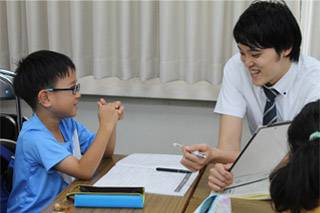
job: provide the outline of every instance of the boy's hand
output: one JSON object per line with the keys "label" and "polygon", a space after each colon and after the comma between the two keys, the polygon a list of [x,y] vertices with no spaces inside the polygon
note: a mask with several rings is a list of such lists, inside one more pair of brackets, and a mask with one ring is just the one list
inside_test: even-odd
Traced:
{"label": "boy's hand", "polygon": [[119,117],[119,120],[123,119],[124,115],[124,107],[120,101],[116,101],[109,104],[113,104],[114,105]]}
{"label": "boy's hand", "polygon": [[108,104],[104,99],[100,99],[97,103],[98,107],[98,115],[99,121],[101,125],[107,125],[107,126],[111,125],[112,127],[116,124],[119,119],[119,114],[117,111],[117,110],[113,104]]}
{"label": "boy's hand", "polygon": [[233,182],[233,177],[232,173],[227,170],[230,168],[231,164],[225,164],[217,163],[210,169],[209,174],[208,181],[208,185],[211,190],[215,192],[221,192],[228,186]]}
{"label": "boy's hand", "polygon": [[118,114],[119,118],[119,120],[123,119],[124,113],[124,108],[121,102],[119,101],[112,102],[108,103],[104,100],[106,99],[101,98],[99,102],[103,105],[108,104],[112,105],[116,110]]}

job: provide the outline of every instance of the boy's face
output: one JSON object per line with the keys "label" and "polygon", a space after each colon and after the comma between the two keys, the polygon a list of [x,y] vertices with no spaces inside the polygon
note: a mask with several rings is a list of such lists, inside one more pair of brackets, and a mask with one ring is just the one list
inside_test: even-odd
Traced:
{"label": "boy's face", "polygon": [[283,51],[280,55],[276,52],[274,48],[270,48],[260,49],[258,48],[254,49],[240,43],[239,42],[238,46],[241,56],[241,60],[246,67],[251,77],[253,85],[260,86],[266,85],[270,86],[275,84],[276,82],[280,80],[283,75],[290,69],[291,62],[288,56],[290,53],[291,49]]}
{"label": "boy's face", "polygon": [[[65,91],[59,91],[51,92],[48,94],[50,97],[51,105],[50,110],[57,116],[61,118],[68,117],[72,117],[76,115],[77,111],[77,105],[81,96],[79,92],[75,94],[73,94],[72,90],[67,90]],[[77,83],[76,72],[69,70],[69,74],[64,78],[58,79],[54,87],[55,88],[59,89],[60,88],[69,88],[74,87]]]}

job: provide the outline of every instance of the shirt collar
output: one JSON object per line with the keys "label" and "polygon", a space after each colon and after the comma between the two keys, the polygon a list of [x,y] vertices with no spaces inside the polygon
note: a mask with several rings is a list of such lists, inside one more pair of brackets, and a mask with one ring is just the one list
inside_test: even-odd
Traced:
{"label": "shirt collar", "polygon": [[281,95],[287,95],[295,80],[297,75],[298,70],[297,68],[298,64],[294,62],[292,62],[290,67],[288,71],[276,84],[271,87],[272,88],[276,89],[280,94]]}
{"label": "shirt collar", "polygon": [[[33,115],[29,120],[24,123],[23,128],[21,131],[34,130],[39,130],[47,132],[52,137],[56,140],[54,136],[49,130],[43,123],[40,119],[36,114],[37,113],[33,113]],[[69,141],[71,141],[70,140],[67,135],[63,133],[63,131],[60,132],[63,134],[65,141],[65,143]],[[62,125],[61,121],[60,120],[59,126]]]}
{"label": "shirt collar", "polygon": [[30,123],[29,121],[30,124],[25,128],[36,130],[43,130],[47,131],[51,133],[48,129],[43,123],[40,119],[36,114],[37,113],[33,113],[33,116],[29,119]]}
{"label": "shirt collar", "polygon": [[36,130],[40,130],[47,129],[39,118],[36,114],[37,113],[33,113],[32,117],[27,121],[23,124],[23,130],[31,130],[29,129]]}

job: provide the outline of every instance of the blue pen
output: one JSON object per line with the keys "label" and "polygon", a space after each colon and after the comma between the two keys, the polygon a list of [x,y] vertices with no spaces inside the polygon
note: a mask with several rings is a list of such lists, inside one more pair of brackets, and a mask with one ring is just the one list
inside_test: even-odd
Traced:
{"label": "blue pen", "polygon": [[[207,158],[207,155],[205,153],[198,151],[193,151],[192,154],[197,157],[200,158]],[[173,146],[176,147],[181,148],[182,150],[183,147],[184,146],[178,143],[173,143]]]}

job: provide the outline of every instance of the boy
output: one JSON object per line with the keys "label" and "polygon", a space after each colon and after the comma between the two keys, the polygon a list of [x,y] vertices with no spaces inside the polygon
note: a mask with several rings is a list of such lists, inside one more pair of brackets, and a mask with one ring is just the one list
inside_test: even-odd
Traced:
{"label": "boy", "polygon": [[[320,61],[300,54],[301,34],[298,23],[284,1],[254,1],[240,17],[233,30],[234,37],[239,49],[240,54],[233,56],[225,65],[222,87],[214,111],[221,114],[220,119],[219,142],[218,148],[211,148],[207,145],[201,144],[185,147],[182,162],[185,166],[193,170],[197,170],[209,163],[217,163],[210,171],[208,185],[214,191],[221,191],[232,182],[232,175],[228,170],[228,163],[233,163],[240,151],[240,144],[243,116],[247,116],[249,127],[252,133],[261,125],[269,125],[276,122],[290,120],[308,103],[320,98]],[[190,153],[197,150],[206,153],[207,158],[201,160]]]}
{"label": "boy", "polygon": [[18,138],[16,148],[13,183],[13,188],[8,201],[8,212],[39,212],[44,208],[72,181],[73,177],[83,179],[91,179],[103,156],[111,156],[114,151],[117,121],[123,116],[124,109],[121,102],[107,103],[102,98],[97,102],[98,108],[99,127],[96,134],[91,133],[83,126],[72,118],[77,114],[77,107],[80,97],[80,86],[77,82],[74,63],[66,56],[52,51],[43,50],[32,53],[19,63],[14,80],[15,94],[23,99],[30,105],[34,112],[33,118],[24,123]]}

